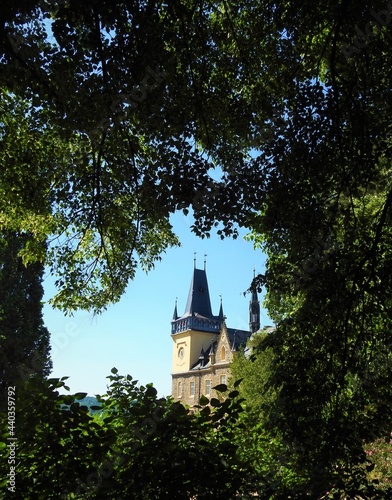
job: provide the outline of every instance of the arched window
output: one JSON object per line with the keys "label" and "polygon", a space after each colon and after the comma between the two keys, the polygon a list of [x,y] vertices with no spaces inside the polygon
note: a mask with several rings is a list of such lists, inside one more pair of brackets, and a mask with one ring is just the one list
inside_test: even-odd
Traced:
{"label": "arched window", "polygon": [[178,396],[179,398],[182,397],[182,382],[180,382],[182,381],[178,382]]}
{"label": "arched window", "polygon": [[226,351],[225,346],[222,346],[221,351],[221,361],[225,361],[226,359]]}

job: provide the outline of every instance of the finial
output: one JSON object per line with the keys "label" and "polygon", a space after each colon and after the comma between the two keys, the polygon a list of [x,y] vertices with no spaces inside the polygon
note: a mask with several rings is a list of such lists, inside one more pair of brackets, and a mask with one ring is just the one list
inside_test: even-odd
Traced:
{"label": "finial", "polygon": [[204,271],[206,271],[206,259],[207,255],[205,252],[204,257]]}
{"label": "finial", "polygon": [[196,268],[196,258],[197,252],[194,252],[194,268]]}
{"label": "finial", "polygon": [[253,272],[254,278],[255,280],[255,267],[254,265]]}

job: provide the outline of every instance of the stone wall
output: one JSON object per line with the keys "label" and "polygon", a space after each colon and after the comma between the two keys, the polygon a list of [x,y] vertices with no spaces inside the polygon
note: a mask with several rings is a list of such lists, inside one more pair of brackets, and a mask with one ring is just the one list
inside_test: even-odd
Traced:
{"label": "stone wall", "polygon": [[[216,365],[203,369],[198,370],[194,372],[189,372],[182,374],[174,374],[172,380],[172,394],[176,402],[177,401],[181,400],[183,404],[193,406],[199,403],[201,395],[204,395],[209,398],[214,397],[219,397],[219,393],[212,388],[222,383],[227,383],[230,375],[230,370],[229,363],[221,363],[223,364]],[[208,392],[208,386],[210,389]]]}

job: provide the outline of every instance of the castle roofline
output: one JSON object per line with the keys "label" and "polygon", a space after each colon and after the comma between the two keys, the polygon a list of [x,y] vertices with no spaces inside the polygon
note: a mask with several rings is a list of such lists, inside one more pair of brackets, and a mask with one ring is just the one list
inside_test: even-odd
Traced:
{"label": "castle roofline", "polygon": [[[212,312],[206,270],[204,269],[198,269],[194,267],[189,292],[184,314],[178,318],[173,315],[172,326],[172,335],[189,329],[219,334],[223,319],[223,309],[221,305],[218,317],[213,315]],[[177,309],[174,310],[176,315]]]}
{"label": "castle roofline", "polygon": [[208,284],[206,272],[205,270],[194,268],[187,301],[184,315],[192,315],[197,313],[204,317],[209,318],[213,317],[211,306]]}

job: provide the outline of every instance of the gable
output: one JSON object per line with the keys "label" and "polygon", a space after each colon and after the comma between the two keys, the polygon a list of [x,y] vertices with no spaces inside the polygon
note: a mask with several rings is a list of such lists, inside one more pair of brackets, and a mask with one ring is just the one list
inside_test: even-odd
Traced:
{"label": "gable", "polygon": [[228,333],[227,329],[225,325],[223,325],[219,336],[217,342],[215,356],[215,364],[224,363],[230,363],[233,355],[231,342]]}

